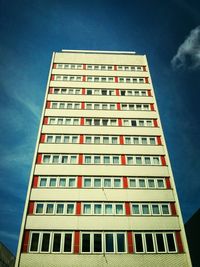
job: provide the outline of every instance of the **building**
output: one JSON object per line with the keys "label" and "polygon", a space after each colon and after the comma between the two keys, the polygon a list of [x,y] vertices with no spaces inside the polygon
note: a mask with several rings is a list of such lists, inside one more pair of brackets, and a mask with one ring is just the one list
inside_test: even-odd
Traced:
{"label": "building", "polygon": [[0,241],[0,267],[14,267],[15,263],[15,257],[9,249]]}
{"label": "building", "polygon": [[62,50],[53,54],[49,75],[41,120],[23,218],[16,262],[16,266],[60,266],[94,267],[99,266],[160,266],[191,266],[190,258],[181,214],[168,154],[162,129],[146,56],[142,55],[137,55],[133,52],[81,51]]}

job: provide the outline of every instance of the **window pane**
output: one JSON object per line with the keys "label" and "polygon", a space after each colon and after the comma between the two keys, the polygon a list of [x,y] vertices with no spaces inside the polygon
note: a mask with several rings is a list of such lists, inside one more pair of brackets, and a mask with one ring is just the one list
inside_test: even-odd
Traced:
{"label": "window pane", "polygon": [[102,252],[102,235],[100,234],[94,234],[94,252]]}
{"label": "window pane", "polygon": [[129,180],[130,184],[130,187],[136,187],[136,180],[135,179],[131,179]]}
{"label": "window pane", "polygon": [[31,242],[30,251],[37,251],[38,249],[39,237],[39,233],[33,233],[32,236]]}
{"label": "window pane", "polygon": [[139,207],[139,205],[137,204],[133,204],[132,207],[132,213],[135,214],[140,214]]}
{"label": "window pane", "polygon": [[56,136],[55,139],[55,143],[60,143],[61,141],[61,136]]}
{"label": "window pane", "polygon": [[149,206],[147,205],[142,205],[142,213],[145,215],[150,213]]}
{"label": "window pane", "polygon": [[150,165],[151,164],[150,157],[145,157],[145,165]]}
{"label": "window pane", "polygon": [[53,252],[60,252],[61,240],[61,234],[57,233],[54,234],[53,247]]}
{"label": "window pane", "polygon": [[135,137],[133,139],[134,144],[139,144],[139,138]]}
{"label": "window pane", "polygon": [[156,240],[158,252],[165,252],[165,248],[163,234],[156,234]]}
{"label": "window pane", "polygon": [[77,156],[71,156],[70,163],[72,164],[76,164],[77,158]]}
{"label": "window pane", "polygon": [[86,214],[91,214],[91,204],[84,204],[83,207],[83,213]]}
{"label": "window pane", "polygon": [[64,164],[66,164],[68,160],[68,156],[62,156],[62,158],[61,162]]}
{"label": "window pane", "polygon": [[84,181],[84,187],[91,187],[91,179],[89,178],[85,178]]}
{"label": "window pane", "polygon": [[50,161],[50,155],[44,155],[43,158],[43,163],[49,163]]}
{"label": "window pane", "polygon": [[69,187],[75,187],[75,178],[70,178],[69,181]]}
{"label": "window pane", "polygon": [[158,180],[157,183],[158,183],[158,187],[163,188],[164,188],[164,181],[162,180]]}
{"label": "window pane", "polygon": [[114,179],[114,187],[121,187],[121,179]]}
{"label": "window pane", "polygon": [[54,154],[53,158],[52,163],[59,163],[59,156],[55,156]]}
{"label": "window pane", "polygon": [[142,139],[142,144],[147,144],[147,138],[142,138],[141,141]]}
{"label": "window pane", "polygon": [[72,238],[72,234],[68,233],[66,235],[65,233],[64,242],[64,252],[71,252]]}
{"label": "window pane", "polygon": [[102,205],[100,204],[94,204],[94,214],[102,214]]}
{"label": "window pane", "polygon": [[154,165],[159,165],[160,163],[159,158],[157,157],[153,157],[153,161]]}
{"label": "window pane", "polygon": [[142,163],[142,158],[140,157],[136,157],[136,165],[141,165]]}
{"label": "window pane", "polygon": [[155,145],[155,138],[150,138],[150,143],[151,145]]}
{"label": "window pane", "polygon": [[129,137],[125,137],[125,143],[127,144],[131,144],[131,138]]}
{"label": "window pane", "polygon": [[48,214],[52,214],[53,212],[54,204],[47,204],[46,209],[46,213]]}
{"label": "window pane", "polygon": [[57,206],[56,213],[59,214],[63,214],[64,210],[64,204],[57,204]]}
{"label": "window pane", "polygon": [[116,204],[116,214],[123,214],[123,205],[121,204]]}
{"label": "window pane", "polygon": [[82,234],[82,252],[90,252],[90,234]]}
{"label": "window pane", "polygon": [[77,143],[78,141],[78,137],[76,136],[72,136],[72,143]]}
{"label": "window pane", "polygon": [[109,137],[103,137],[103,143],[105,144],[109,144]]}
{"label": "window pane", "polygon": [[56,178],[50,178],[50,181],[49,186],[51,187],[55,187],[56,185]]}
{"label": "window pane", "polygon": [[144,252],[143,244],[142,239],[142,234],[135,234],[135,240],[136,252]]}
{"label": "window pane", "polygon": [[49,233],[44,233],[43,236],[41,250],[43,252],[48,252],[49,251],[49,247],[50,235]]}
{"label": "window pane", "polygon": [[112,137],[112,144],[117,144],[118,142],[118,138],[116,137]]}
{"label": "window pane", "polygon": [[112,210],[112,204],[105,204],[105,214],[112,214],[113,213]]}
{"label": "window pane", "polygon": [[67,214],[73,214],[74,212],[74,204],[67,204]]}
{"label": "window pane", "polygon": [[88,136],[86,136],[85,142],[87,143],[91,143],[92,138]]}
{"label": "window pane", "polygon": [[99,144],[100,142],[100,137],[94,137],[94,142],[95,144]]}
{"label": "window pane", "polygon": [[101,179],[94,179],[94,187],[101,187]]}
{"label": "window pane", "polygon": [[44,188],[47,184],[47,179],[45,178],[41,178],[40,181],[40,186],[44,186]]}
{"label": "window pane", "polygon": [[153,179],[149,179],[148,181],[148,185],[150,188],[154,188],[155,187],[155,183]]}
{"label": "window pane", "polygon": [[111,179],[104,179],[104,187],[111,187]]}
{"label": "window pane", "polygon": [[154,252],[154,247],[153,238],[152,234],[145,234],[146,244],[147,253],[148,252]]}
{"label": "window pane", "polygon": [[143,179],[139,179],[139,187],[145,187],[145,180]]}
{"label": "window pane", "polygon": [[100,164],[100,156],[94,156],[94,164]]}
{"label": "window pane", "polygon": [[113,156],[113,164],[119,164],[119,157],[117,156]]}
{"label": "window pane", "polygon": [[161,205],[162,209],[162,213],[165,214],[167,214],[168,216],[169,212],[169,208],[167,204],[163,204]]}
{"label": "window pane", "polygon": [[42,204],[37,204],[36,209],[36,213],[43,213],[43,209],[44,205]]}
{"label": "window pane", "polygon": [[159,206],[154,204],[153,206],[152,204],[152,210],[153,214],[158,215],[156,214],[160,214],[159,207]]}
{"label": "window pane", "polygon": [[104,160],[104,164],[110,164],[110,157],[108,156],[104,156],[103,159]]}
{"label": "window pane", "polygon": [[174,235],[169,233],[170,234],[166,234],[168,247],[169,252],[175,252],[176,250],[174,238]]}
{"label": "window pane", "polygon": [[127,157],[127,164],[129,165],[133,165],[133,157]]}
{"label": "window pane", "polygon": [[85,156],[85,164],[91,164],[91,156]]}
{"label": "window pane", "polygon": [[66,185],[66,179],[64,178],[60,178],[59,183],[60,188],[61,187],[65,187]]}
{"label": "window pane", "polygon": [[117,244],[118,252],[125,252],[125,238],[124,234],[117,234]]}
{"label": "window pane", "polygon": [[53,141],[53,136],[47,136],[47,143],[52,143]]}
{"label": "window pane", "polygon": [[114,245],[113,238],[113,234],[106,234],[106,252],[114,252]]}
{"label": "window pane", "polygon": [[64,136],[64,143],[69,143],[70,138],[68,137],[70,136]]}

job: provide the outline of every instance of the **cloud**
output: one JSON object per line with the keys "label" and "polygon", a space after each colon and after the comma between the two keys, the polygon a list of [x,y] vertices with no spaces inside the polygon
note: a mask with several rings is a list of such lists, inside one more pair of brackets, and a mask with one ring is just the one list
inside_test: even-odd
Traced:
{"label": "cloud", "polygon": [[18,239],[18,235],[16,234],[5,231],[0,231],[0,236],[5,237],[9,239],[19,240]]}
{"label": "cloud", "polygon": [[185,40],[179,47],[175,56],[172,58],[171,62],[172,66],[174,69],[187,68],[192,69],[196,69],[200,67],[200,26],[197,27],[191,31],[189,35]]}

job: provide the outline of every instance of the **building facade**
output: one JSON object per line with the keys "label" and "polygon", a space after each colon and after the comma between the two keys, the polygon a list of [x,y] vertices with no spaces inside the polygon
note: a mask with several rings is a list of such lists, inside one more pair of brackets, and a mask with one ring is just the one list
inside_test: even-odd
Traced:
{"label": "building facade", "polygon": [[81,51],[63,50],[53,54],[49,75],[38,137],[24,212],[17,254],[16,266],[71,266],[85,266],[89,267],[102,266],[178,266],[191,266],[190,258],[180,209],[169,159],[158,111],[146,56],[142,55],[137,55],[133,52]]}

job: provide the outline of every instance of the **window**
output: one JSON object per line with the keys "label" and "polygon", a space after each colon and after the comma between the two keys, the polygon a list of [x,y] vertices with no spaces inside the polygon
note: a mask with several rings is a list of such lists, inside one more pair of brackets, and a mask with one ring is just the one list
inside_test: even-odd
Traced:
{"label": "window", "polygon": [[56,185],[56,178],[50,178],[50,181],[49,186],[51,187],[55,187]]}
{"label": "window", "polygon": [[171,233],[167,233],[166,236],[167,240],[168,250],[170,252],[176,252],[176,248],[174,239],[174,235]]}
{"label": "window", "polygon": [[64,210],[64,204],[57,204],[56,211],[57,214],[63,214]]}
{"label": "window", "polygon": [[101,187],[101,179],[97,179],[99,178],[95,179],[94,180],[94,187]]}
{"label": "window", "polygon": [[116,204],[116,214],[120,215],[119,214],[121,215],[122,214],[124,213],[123,210],[123,204]]}
{"label": "window", "polygon": [[49,214],[53,214],[54,210],[54,204],[50,203],[49,202],[46,206],[46,213]]}
{"label": "window", "polygon": [[111,187],[111,179],[104,179],[104,187]]}
{"label": "window", "polygon": [[101,163],[100,158],[100,156],[94,156],[94,164],[100,164]]}
{"label": "window", "polygon": [[91,187],[91,179],[89,178],[85,178],[84,181],[84,187]]}
{"label": "window", "polygon": [[140,157],[136,157],[136,165],[141,165],[142,163],[142,158]]}
{"label": "window", "polygon": [[61,136],[56,136],[55,139],[55,143],[61,143]]}
{"label": "window", "polygon": [[136,187],[136,180],[134,179],[130,179],[129,182],[129,186],[132,187]]}
{"label": "window", "polygon": [[113,234],[105,234],[106,248],[106,252],[114,252],[114,247]]}
{"label": "window", "polygon": [[135,234],[135,246],[136,252],[140,253],[143,252],[144,252],[143,242],[142,238],[142,234]]}
{"label": "window", "polygon": [[160,179],[158,179],[157,182],[159,188],[164,188],[164,181]]}
{"label": "window", "polygon": [[71,156],[70,163],[71,164],[76,164],[77,162],[77,156]]}
{"label": "window", "polygon": [[155,183],[153,179],[148,179],[148,184],[149,188],[155,188]]}
{"label": "window", "polygon": [[43,213],[43,209],[44,205],[39,203],[36,205],[36,214],[40,214]]}
{"label": "window", "polygon": [[41,252],[49,252],[50,237],[50,233],[43,233],[42,237]]}
{"label": "window", "polygon": [[151,163],[150,157],[144,157],[145,165],[150,165]]}
{"label": "window", "polygon": [[164,215],[169,215],[170,214],[169,210],[169,206],[166,204],[162,204],[161,207],[163,216]]}
{"label": "window", "polygon": [[105,204],[105,213],[106,215],[110,215],[113,214],[112,208],[112,204]]}
{"label": "window", "polygon": [[85,164],[91,164],[91,156],[85,156]]}
{"label": "window", "polygon": [[73,214],[74,212],[74,204],[67,204],[67,214]]}
{"label": "window", "polygon": [[59,233],[54,233],[53,238],[53,247],[52,251],[55,252],[60,252],[61,248],[61,234]]}
{"label": "window", "polygon": [[97,215],[102,214],[102,204],[94,204],[94,214]]}
{"label": "window", "polygon": [[111,137],[112,143],[113,144],[117,144],[118,142],[118,138],[116,137]]}
{"label": "window", "polygon": [[155,139],[156,138],[150,138],[150,143],[151,145],[155,145],[156,144]]}
{"label": "window", "polygon": [[53,158],[52,163],[57,164],[55,163],[59,163],[59,156],[57,155],[53,155]]}
{"label": "window", "polygon": [[119,164],[119,156],[113,156],[113,164]]}
{"label": "window", "polygon": [[155,204],[153,204],[152,207],[152,213],[155,215],[159,215],[160,213],[159,209],[159,205]]}
{"label": "window", "polygon": [[121,179],[114,179],[114,187],[121,187]]}
{"label": "window", "polygon": [[37,252],[38,251],[39,237],[39,233],[32,233],[31,240],[30,251],[33,252]]}
{"label": "window", "polygon": [[75,187],[76,179],[74,178],[69,178],[69,187]]}
{"label": "window", "polygon": [[103,159],[103,163],[106,164],[110,164],[110,157],[108,156],[104,156]]}
{"label": "window", "polygon": [[129,165],[133,165],[133,157],[128,156],[127,159],[127,164]]}
{"label": "window", "polygon": [[83,214],[91,214],[91,204],[83,204]]}
{"label": "window", "polygon": [[86,135],[85,142],[87,143],[91,143],[92,139],[91,137],[87,136]]}
{"label": "window", "polygon": [[43,158],[43,163],[47,163],[45,164],[50,163],[50,155],[44,155]]}
{"label": "window", "polygon": [[152,234],[145,234],[145,237],[146,241],[145,239],[146,243],[146,251],[149,252],[154,252],[154,245],[153,238]]}
{"label": "window", "polygon": [[47,184],[47,179],[45,178],[41,178],[40,181],[40,185],[41,187],[45,187]]}
{"label": "window", "polygon": [[157,248],[158,252],[160,252],[161,253],[166,251],[165,248],[164,240],[163,235],[162,233],[158,234],[160,233],[156,233],[155,237],[156,237]]}
{"label": "window", "polygon": [[90,234],[82,234],[82,252],[90,252]]}
{"label": "window", "polygon": [[117,252],[125,252],[125,237],[124,233],[117,233]]}
{"label": "window", "polygon": [[72,250],[72,234],[68,233],[67,232],[64,236],[64,252],[71,252]]}
{"label": "window", "polygon": [[66,179],[64,178],[60,178],[59,183],[60,188],[61,187],[65,187],[66,185]]}
{"label": "window", "polygon": [[102,252],[102,234],[98,233],[96,234],[94,234],[94,247],[93,245],[94,249],[94,252]]}
{"label": "window", "polygon": [[142,207],[142,213],[143,215],[147,215],[150,214],[149,206],[147,204],[143,204]]}
{"label": "window", "polygon": [[133,204],[132,207],[132,213],[138,215],[136,214],[140,214],[140,212],[139,205],[137,204]]}
{"label": "window", "polygon": [[53,136],[47,136],[47,143],[52,143],[53,141]]}
{"label": "window", "polygon": [[159,157],[153,157],[153,164],[155,165],[159,165],[160,164]]}

